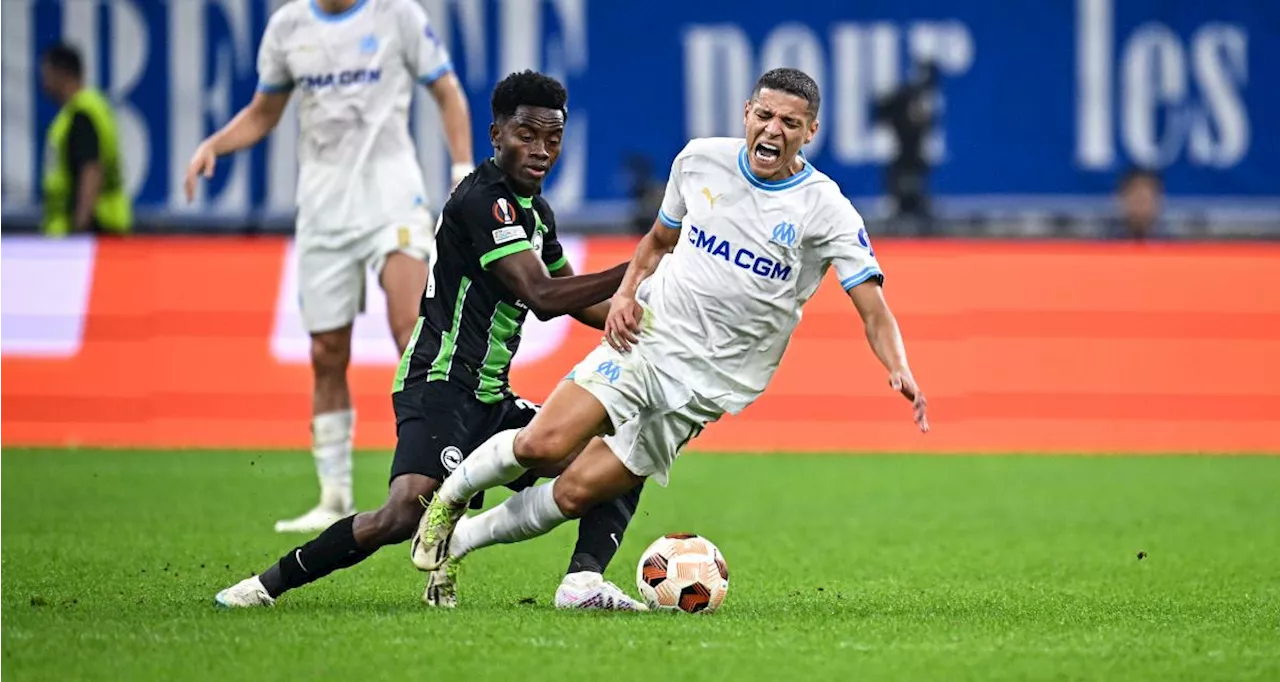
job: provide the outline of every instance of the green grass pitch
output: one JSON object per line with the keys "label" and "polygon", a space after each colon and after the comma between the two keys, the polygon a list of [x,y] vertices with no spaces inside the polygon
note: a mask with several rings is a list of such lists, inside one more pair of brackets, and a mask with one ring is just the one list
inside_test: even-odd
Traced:
{"label": "green grass pitch", "polygon": [[[650,485],[609,577],[632,593],[638,553],[658,534],[686,530],[708,536],[725,552],[733,576],[725,606],[714,615],[560,613],[549,605],[574,539],[572,524],[529,544],[485,549],[464,564],[457,611],[433,613],[419,602],[422,582],[401,545],[284,598],[275,609],[229,612],[211,606],[215,591],[263,568],[304,538],[275,535],[272,521],[302,511],[315,495],[310,458],[302,454],[7,450],[3,453],[3,672],[12,680],[611,680],[973,680],[1082,679],[1151,680],[1280,679],[1280,458],[1166,457],[686,456],[677,464],[670,489]],[[367,510],[382,500],[389,457],[365,452],[357,457],[357,501]]]}

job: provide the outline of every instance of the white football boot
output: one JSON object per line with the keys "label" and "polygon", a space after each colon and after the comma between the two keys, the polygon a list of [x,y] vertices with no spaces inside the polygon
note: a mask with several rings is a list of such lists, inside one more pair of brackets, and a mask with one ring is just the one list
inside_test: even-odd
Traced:
{"label": "white football boot", "polygon": [[214,598],[216,605],[227,608],[243,608],[261,606],[274,606],[275,602],[261,582],[258,576],[253,576],[217,593]]}
{"label": "white football boot", "polygon": [[448,550],[449,544],[457,524],[466,515],[467,503],[454,507],[441,501],[440,496],[436,494],[429,502],[421,495],[418,500],[425,506],[425,511],[420,520],[419,526],[412,539],[411,548],[411,561],[418,570],[426,572],[442,568],[450,558]]}
{"label": "white football boot", "polygon": [[601,574],[585,571],[567,574],[555,593],[555,607],[559,609],[575,609],[621,611],[647,611],[648,607],[643,603],[633,599],[612,583],[604,580]]}
{"label": "white football boot", "polygon": [[424,603],[429,606],[441,608],[455,608],[457,604],[456,583],[458,568],[457,559],[451,559],[439,568],[429,572],[427,585],[422,598]]}
{"label": "white football boot", "polygon": [[322,481],[320,501],[316,507],[296,518],[277,521],[274,528],[277,533],[317,533],[326,529],[334,523],[355,513],[352,491],[349,484]]}
{"label": "white football boot", "polygon": [[317,533],[326,529],[334,523],[354,513],[354,508],[341,511],[321,505],[296,518],[277,521],[274,526],[275,531],[279,533]]}

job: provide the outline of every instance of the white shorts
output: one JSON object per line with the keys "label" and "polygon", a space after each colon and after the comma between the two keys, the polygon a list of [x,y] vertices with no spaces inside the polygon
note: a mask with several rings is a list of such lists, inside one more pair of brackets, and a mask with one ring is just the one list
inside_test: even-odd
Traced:
{"label": "white shorts", "polygon": [[319,238],[309,238],[300,229],[296,247],[298,262],[298,281],[302,321],[308,332],[314,333],[334,330],[353,323],[356,315],[364,311],[365,297],[366,269],[379,276],[389,254],[401,252],[429,263],[434,250],[435,228],[430,212],[425,208],[419,208],[405,218],[336,244],[329,235]]}
{"label": "white shorts", "polygon": [[670,468],[683,447],[699,434],[706,425],[719,419],[725,412],[713,403],[697,395],[684,383],[656,368],[636,350],[623,354],[603,342],[573,369],[570,378],[598,399],[605,408],[613,426],[613,433],[602,438],[629,471],[639,476],[650,477],[663,486],[667,484]]}

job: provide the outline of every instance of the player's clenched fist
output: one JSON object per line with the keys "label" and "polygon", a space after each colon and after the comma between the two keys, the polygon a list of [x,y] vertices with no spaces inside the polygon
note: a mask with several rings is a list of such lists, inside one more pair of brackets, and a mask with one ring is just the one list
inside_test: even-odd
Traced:
{"label": "player's clenched fist", "polygon": [[637,342],[643,314],[643,310],[633,297],[616,295],[611,299],[610,308],[605,324],[605,338],[612,347],[621,352],[629,352],[632,344]]}
{"label": "player's clenched fist", "polygon": [[929,432],[929,426],[927,416],[927,400],[910,373],[900,371],[891,373],[889,380],[891,387],[912,402],[914,420],[922,432]]}
{"label": "player's clenched fist", "polygon": [[202,176],[207,179],[212,178],[215,168],[217,155],[207,141],[198,146],[193,155],[186,172],[184,184],[186,198],[189,203],[194,200],[195,188],[198,176]]}

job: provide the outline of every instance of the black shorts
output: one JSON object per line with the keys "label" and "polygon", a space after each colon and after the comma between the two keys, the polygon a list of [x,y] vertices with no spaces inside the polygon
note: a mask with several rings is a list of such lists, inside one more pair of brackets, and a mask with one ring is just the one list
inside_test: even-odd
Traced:
{"label": "black shorts", "polygon": [[[470,391],[445,381],[435,381],[408,388],[391,395],[396,419],[397,443],[391,468],[390,479],[409,473],[418,474],[442,481],[476,448],[498,432],[523,427],[532,420],[538,409],[536,405],[523,399],[509,398],[494,404],[481,403]],[[521,489],[533,483],[526,476],[509,486],[514,489]]]}

